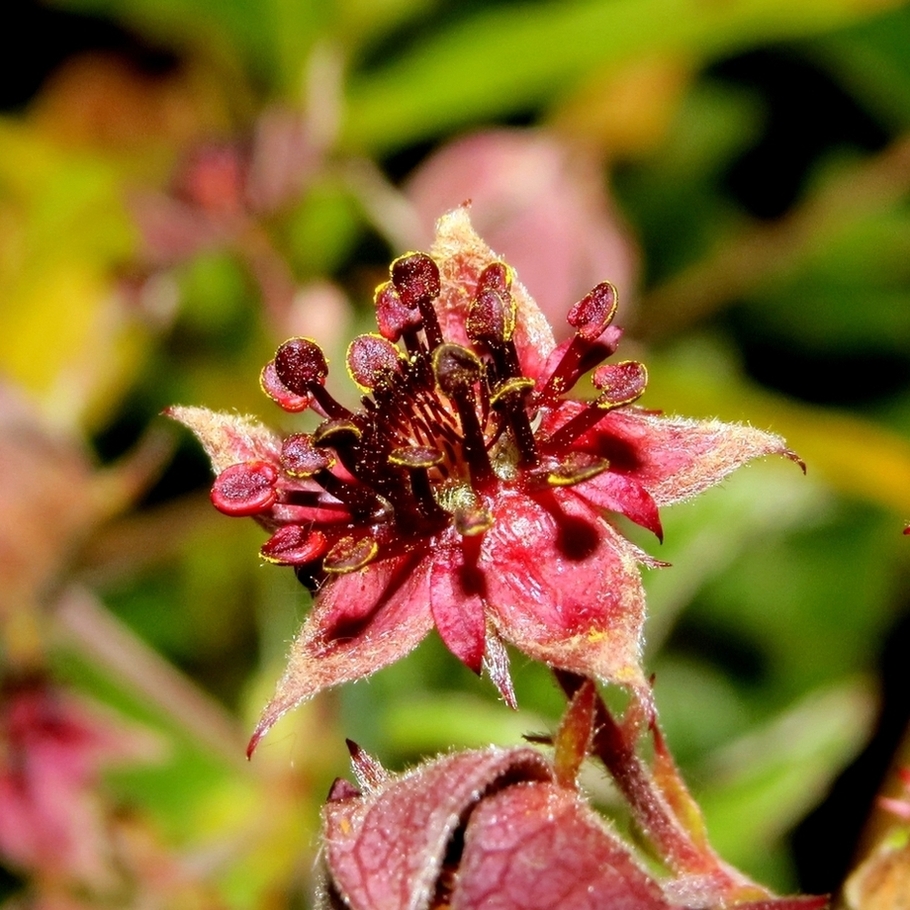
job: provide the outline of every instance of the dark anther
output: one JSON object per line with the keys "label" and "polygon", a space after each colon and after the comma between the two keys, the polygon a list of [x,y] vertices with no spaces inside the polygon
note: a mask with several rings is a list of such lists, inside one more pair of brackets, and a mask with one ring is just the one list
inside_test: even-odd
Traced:
{"label": "dark anther", "polygon": [[583,410],[557,430],[546,443],[547,451],[556,452],[571,443],[590,429],[612,410],[636,401],[643,393],[647,384],[647,371],[643,364],[633,361],[627,361],[601,367],[594,374],[595,384],[602,389],[601,394]]}
{"label": "dark anther", "polygon": [[416,252],[406,254],[396,259],[390,267],[392,281],[404,305],[412,309],[419,307],[421,302],[431,302],[440,295],[440,276],[438,267],[433,259],[425,253]]}
{"label": "dark anther", "polygon": [[[316,429],[312,436],[313,444],[320,448],[331,447],[344,467],[351,474],[357,477],[359,454],[359,444],[363,436],[361,428],[354,420],[342,418],[323,421]],[[336,495],[334,490],[330,490],[331,494]]]}
{"label": "dark anther", "polygon": [[276,353],[274,360],[276,374],[281,383],[294,394],[299,396],[310,395],[321,406],[326,415],[332,418],[350,416],[350,412],[336,401],[325,389],[324,385],[328,370],[324,354],[317,343],[307,338],[292,338],[281,345]]}
{"label": "dark anther", "polygon": [[275,487],[277,473],[272,465],[263,461],[250,461],[228,467],[218,475],[211,490],[211,501],[218,510],[225,514],[233,516],[248,516],[260,514],[267,511],[277,500],[277,493]]}
{"label": "dark anther", "polygon": [[419,309],[405,306],[391,282],[387,282],[377,287],[374,296],[377,323],[381,336],[396,344],[402,337],[408,350],[412,354],[418,350],[417,333],[422,324],[422,318]]}
{"label": "dark anther", "polygon": [[316,446],[330,446],[336,448],[347,446],[361,438],[362,432],[359,426],[352,420],[342,418],[323,421],[317,428],[313,435],[313,441]]}
{"label": "dark anther", "polygon": [[365,393],[391,384],[393,378],[400,369],[404,361],[403,356],[395,344],[379,335],[365,334],[354,338],[348,348],[346,358],[347,366],[352,379]]}
{"label": "dark anther", "polygon": [[445,457],[443,451],[435,447],[423,446],[407,446],[394,449],[387,458],[390,465],[407,469],[409,473],[412,493],[423,516],[428,519],[441,520],[445,519],[445,513],[435,500],[428,472],[432,468],[442,464]]}
{"label": "dark anther", "polygon": [[490,401],[490,405],[498,408],[504,413],[521,457],[521,464],[526,467],[535,465],[538,460],[538,454],[530,419],[525,403],[527,394],[534,385],[534,381],[527,377],[517,376],[507,380],[497,387]]}
{"label": "dark anther", "polygon": [[533,388],[535,384],[534,380],[523,376],[517,376],[509,379],[499,385],[495,390],[490,399],[490,405],[494,406],[502,400],[507,399],[511,396],[518,395]]}
{"label": "dark anther", "polygon": [[444,457],[443,452],[436,448],[420,446],[408,446],[398,448],[392,451],[388,458],[390,464],[411,469],[422,468],[427,469],[443,463]]}
{"label": "dark anther", "polygon": [[264,393],[286,411],[296,413],[306,410],[312,402],[312,397],[308,392],[303,395],[297,395],[285,386],[280,380],[276,372],[274,359],[264,366],[260,374],[260,387]]}
{"label": "dark anther", "polygon": [[316,529],[291,524],[280,527],[260,549],[261,556],[267,561],[281,565],[304,565],[318,559],[329,548],[324,534]]}
{"label": "dark anther", "polygon": [[601,282],[571,308],[567,317],[568,322],[576,331],[570,343],[564,346],[562,356],[539,395],[540,402],[551,402],[574,387],[579,378],[594,366],[613,353],[622,330],[611,326],[617,307],[617,291],[610,282]]}
{"label": "dark anther", "polygon": [[618,301],[616,289],[610,282],[601,282],[570,309],[567,318],[568,324],[575,329],[578,336],[588,341],[594,341],[599,338],[615,317]]}
{"label": "dark anther", "polygon": [[372,561],[378,553],[378,543],[369,535],[360,537],[348,536],[338,541],[325,556],[323,560],[323,570],[329,573],[343,574],[355,571],[363,567]]}
{"label": "dark anther", "polygon": [[442,343],[442,335],[437,316],[433,307],[433,303],[439,295],[441,287],[439,270],[434,260],[426,254],[417,252],[407,254],[395,260],[390,267],[391,280],[403,305],[412,309],[419,309],[428,346],[432,350]]}
{"label": "dark anther", "polygon": [[551,466],[545,477],[546,483],[550,486],[571,486],[592,478],[602,473],[609,468],[609,460],[588,453],[575,451],[570,453],[555,465]]}
{"label": "dark anther", "polygon": [[516,319],[516,305],[509,290],[511,279],[507,266],[500,262],[495,262],[485,268],[479,277],[475,295],[467,316],[465,327],[469,338],[496,346],[511,341],[514,331]]}
{"label": "dark anther", "polygon": [[440,346],[435,350],[433,360],[433,371],[439,387],[448,395],[456,394],[460,391],[471,388],[482,376],[483,366],[479,358],[467,348],[453,343],[447,343]]}
{"label": "dark anther", "polygon": [[322,448],[317,448],[313,441],[313,437],[306,434],[294,434],[289,436],[283,441],[280,459],[283,470],[290,476],[296,478],[310,477],[333,466],[334,458]]}
{"label": "dark anther", "polygon": [[297,337],[290,339],[281,345],[275,355],[275,368],[278,377],[286,388],[300,396],[308,394],[312,385],[323,385],[329,372],[324,355],[318,344],[310,339]]}
{"label": "dark anther", "polygon": [[608,406],[612,408],[632,403],[640,398],[646,389],[648,377],[646,366],[638,361],[624,361],[619,363],[603,365],[595,370],[592,376],[593,385],[601,391],[598,401],[601,407]]}
{"label": "dark anther", "polygon": [[475,295],[485,291],[494,291],[504,296],[509,294],[512,281],[512,271],[506,263],[497,260],[485,267],[479,275],[475,291]]}

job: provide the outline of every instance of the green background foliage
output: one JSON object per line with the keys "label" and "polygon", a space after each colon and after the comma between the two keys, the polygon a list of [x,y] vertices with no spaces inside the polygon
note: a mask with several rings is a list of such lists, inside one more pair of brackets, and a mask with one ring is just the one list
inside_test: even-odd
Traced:
{"label": "green background foliage", "polygon": [[[247,766],[242,744],[282,667],[285,649],[308,605],[288,571],[259,565],[257,527],[216,515],[207,501],[208,468],[194,443],[157,415],[174,402],[282,418],[258,390],[258,370],[284,338],[256,267],[262,237],[297,287],[327,280],[343,292],[340,320],[366,331],[372,291],[402,236],[391,201],[427,155],[463,133],[501,126],[546,132],[591,157],[622,218],[623,237],[640,255],[640,277],[624,305],[627,350],[648,364],[651,382],[643,404],[672,413],[744,421],[783,434],[808,465],[805,479],[790,462],[752,466],[704,496],[665,513],[666,544],[635,538],[672,568],[646,571],[650,610],[647,657],[664,726],[724,856],[778,890],[837,888],[908,717],[907,654],[910,481],[910,6],[882,0],[606,0],[484,3],[435,0],[61,0],[43,10],[51,29],[77,22],[130,37],[110,50],[74,46],[47,64],[47,77],[0,118],[0,371],[32,401],[35,418],[91,463],[91,481],[44,490],[27,528],[11,527],[42,566],[41,585],[21,585],[4,616],[35,613],[45,661],[62,680],[152,731],[162,746],[155,761],[110,772],[104,792],[168,849],[195,862],[210,906],[278,908],[309,903],[319,806],[333,777],[348,773],[343,739],[350,736],[393,768],[454,746],[519,743],[523,733],[553,730],[563,704],[544,669],[512,656],[521,712],[510,712],[434,640],[371,680],[329,693],[282,720]],[[275,211],[255,212],[249,233],[149,266],[132,202],[139,193],[163,195],[188,152],[204,139],[246,139],[274,104],[305,113],[326,135],[304,187]],[[157,478],[132,493],[129,480],[150,434],[168,435],[174,447]],[[61,540],[46,530],[72,503],[91,498],[90,518]],[[8,620],[3,659],[13,667],[22,649],[20,623]],[[593,774],[587,786],[606,807],[616,802],[604,780]],[[93,605],[66,613],[72,591],[88,592]],[[9,870],[9,892],[23,885],[19,871]]]}

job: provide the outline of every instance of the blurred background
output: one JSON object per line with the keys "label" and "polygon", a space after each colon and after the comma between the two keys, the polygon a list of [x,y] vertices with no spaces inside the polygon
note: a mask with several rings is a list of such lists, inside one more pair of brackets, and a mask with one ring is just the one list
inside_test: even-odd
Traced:
{"label": "blurred background", "polygon": [[[666,544],[635,538],[671,568],[649,571],[648,663],[666,732],[724,857],[778,890],[833,891],[883,822],[872,808],[896,763],[910,764],[910,539],[900,534],[910,515],[910,5],[892,0],[462,0],[15,0],[0,36],[0,853],[0,900],[10,907],[298,908],[311,905],[320,808],[333,777],[347,774],[346,735],[396,769],[447,748],[511,742],[553,728],[564,706],[546,671],[512,655],[521,711],[510,712],[433,639],[400,664],[297,709],[272,732],[247,765],[243,747],[309,601],[289,571],[259,564],[260,529],[219,515],[208,504],[209,466],[195,441],[159,414],[173,402],[240,411],[285,428],[295,424],[258,391],[258,371],[288,335],[315,336],[338,362],[352,332],[370,330],[372,291],[397,253],[428,246],[436,216],[470,198],[476,229],[508,260],[560,330],[568,307],[604,277],[619,286],[625,355],[646,361],[652,379],[643,404],[684,415],[742,421],[783,434],[809,467],[805,477],[789,462],[752,465],[700,499],[665,512]],[[599,773],[585,783],[608,812],[617,801]],[[354,396],[343,370],[333,372],[333,392]]]}

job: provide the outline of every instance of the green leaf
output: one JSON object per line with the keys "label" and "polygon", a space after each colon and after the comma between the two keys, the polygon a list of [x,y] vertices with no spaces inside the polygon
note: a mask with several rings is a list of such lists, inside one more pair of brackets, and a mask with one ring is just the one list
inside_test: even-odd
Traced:
{"label": "green leaf", "polygon": [[782,39],[816,34],[892,4],[879,2],[858,5],[854,0],[805,0],[799,4],[780,0],[740,0],[712,5],[692,0],[589,0],[582,2],[508,4],[483,9],[418,42],[378,68],[353,77],[345,133],[345,143],[358,148],[387,149],[427,137],[453,126],[517,111],[552,99],[593,67],[607,63],[618,65],[636,56],[657,53],[684,54],[705,60],[771,39]]}
{"label": "green leaf", "polygon": [[726,860],[780,889],[793,889],[795,882],[782,877],[788,871],[781,841],[789,829],[823,797],[830,783],[865,742],[875,714],[875,704],[866,684],[854,681],[811,693],[768,725],[721,750],[695,777],[711,783],[695,788],[707,822],[712,843]]}
{"label": "green leaf", "polygon": [[886,351],[903,355],[910,347],[910,306],[906,306],[906,289],[910,280],[910,211],[906,205],[867,213],[856,220],[820,232],[799,262],[784,274],[767,281],[750,294],[750,302],[741,309],[741,316],[754,330],[808,349],[844,352],[865,352]]}
{"label": "green leaf", "polygon": [[896,132],[906,130],[910,125],[910,55],[906,52],[910,41],[910,8],[903,6],[886,15],[858,24],[846,32],[825,37],[814,50],[814,56],[825,64],[863,105]]}

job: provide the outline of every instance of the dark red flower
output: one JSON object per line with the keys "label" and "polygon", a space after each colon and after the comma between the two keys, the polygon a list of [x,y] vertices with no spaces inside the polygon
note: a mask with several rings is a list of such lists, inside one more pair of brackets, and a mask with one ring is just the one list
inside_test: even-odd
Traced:
{"label": "dark red flower", "polygon": [[[327,364],[318,344],[302,337],[286,341],[262,372],[262,388],[287,411],[315,410],[323,419],[315,432],[281,438],[251,420],[194,408],[171,408],[169,414],[197,432],[219,473],[211,494],[215,506],[229,515],[253,516],[272,532],[261,553],[270,562],[290,565],[317,594],[315,605],[292,648],[287,669],[256,730],[250,749],[282,713],[323,688],[370,674],[409,652],[435,626],[448,648],[476,673],[485,665],[507,703],[514,703],[503,640],[549,665],[633,687],[647,699],[648,688],[639,663],[644,604],[638,564],[650,559],[616,530],[607,517],[619,513],[661,536],[658,507],[691,497],[758,455],[790,454],[781,438],[745,426],[667,418],[632,406],[644,391],[648,375],[640,362],[602,363],[615,351],[621,332],[611,324],[617,303],[614,287],[604,281],[571,308],[567,317],[575,335],[557,347],[545,318],[506,265],[477,237],[463,208],[442,218],[431,254],[409,253],[392,263],[390,280],[375,292],[379,333],[356,337],[347,351],[348,372],[364,393],[358,411],[341,406],[326,390]],[[593,399],[568,397],[585,376],[593,386]]]}
{"label": "dark red flower", "polygon": [[[349,742],[358,788],[342,778],[335,782],[323,811],[323,854],[326,876],[321,905],[332,910],[555,910],[559,908],[622,908],[626,910],[720,910],[824,910],[826,897],[779,897],[727,867],[720,876],[707,871],[715,864],[709,862],[700,876],[676,867],[653,840],[651,858],[662,860],[662,872],[653,861],[648,871],[634,851],[590,808],[577,788],[577,776],[596,735],[595,687],[589,680],[573,699],[553,740],[553,761],[531,748],[491,748],[445,755],[401,775],[390,775],[371,757]],[[657,788],[650,793],[657,802],[664,800]]]}
{"label": "dark red flower", "polygon": [[562,785],[544,756],[530,748],[476,750],[445,756],[397,777],[386,776],[373,760],[353,746],[354,765],[363,792],[342,779],[335,784],[323,814],[326,885],[323,906],[341,910],[442,910],[491,910],[623,907],[627,910],[671,910],[661,888],[597,814],[588,807],[572,785]]}

